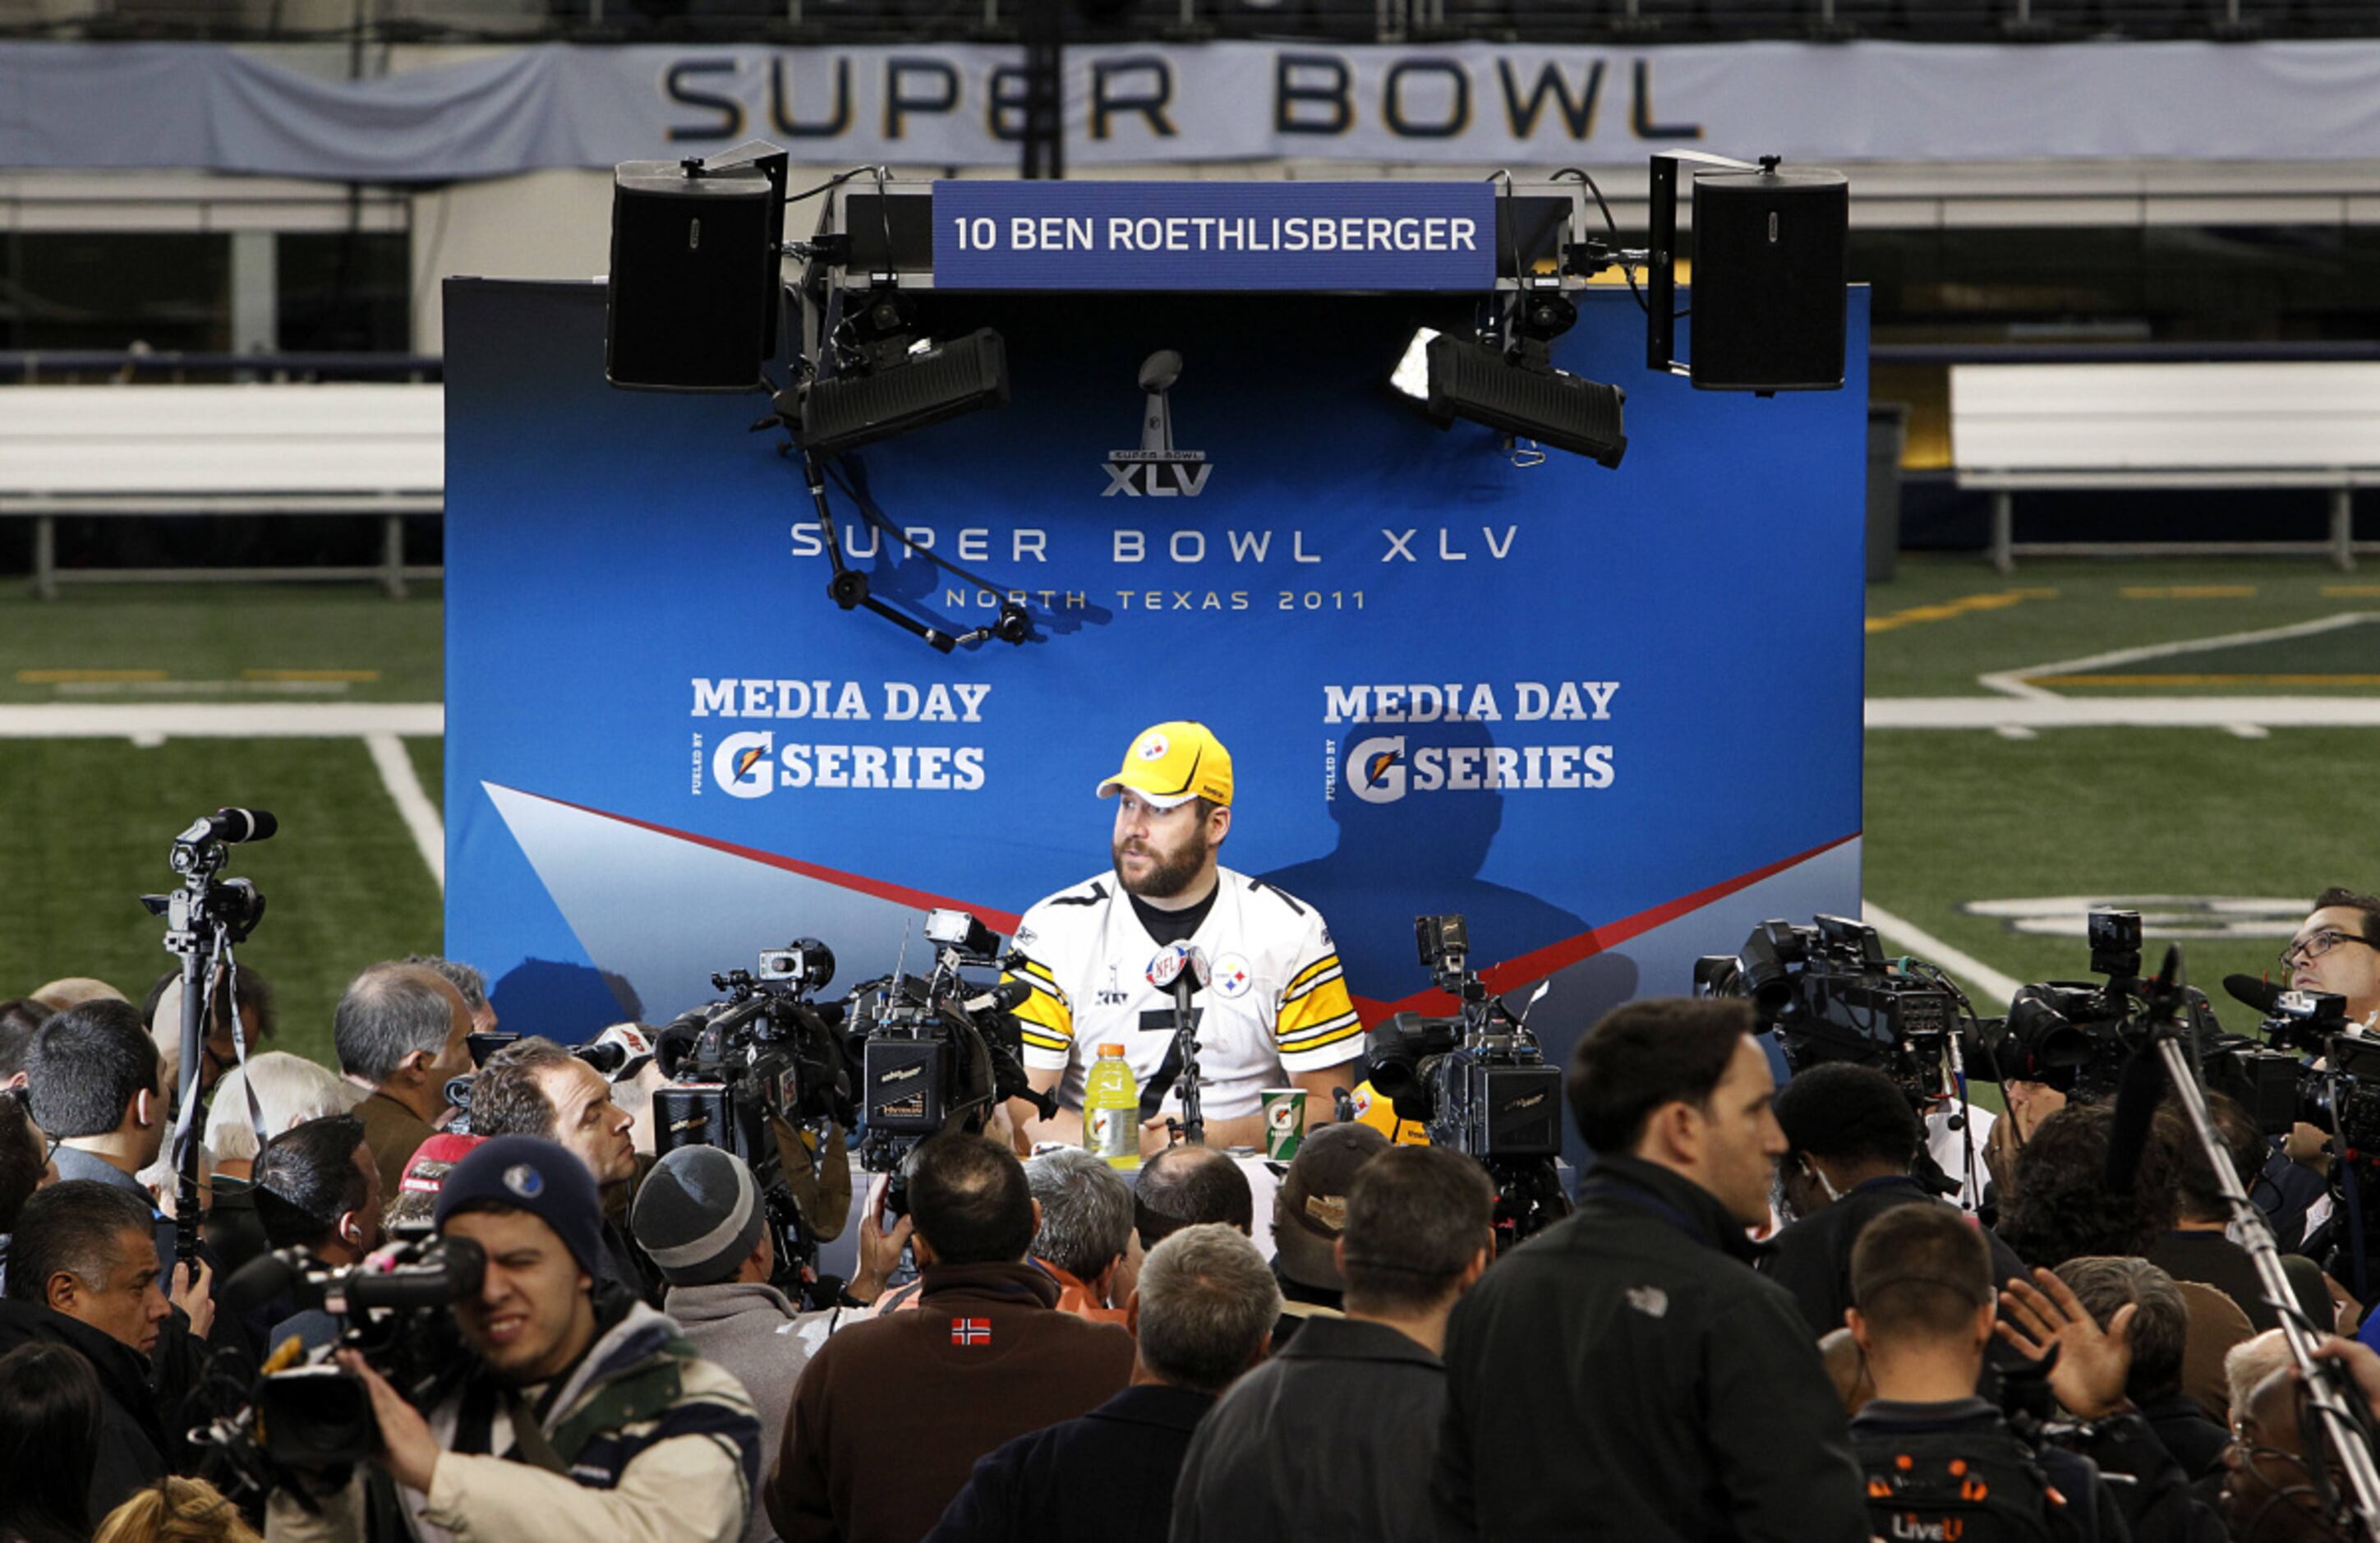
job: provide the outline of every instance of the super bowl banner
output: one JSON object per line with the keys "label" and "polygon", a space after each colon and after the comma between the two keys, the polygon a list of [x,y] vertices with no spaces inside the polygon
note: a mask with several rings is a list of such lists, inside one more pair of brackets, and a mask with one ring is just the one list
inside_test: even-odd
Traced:
{"label": "super bowl banner", "polygon": [[[2380,157],[2380,41],[1998,44],[1738,43],[1635,48],[1502,44],[1360,45],[1221,42],[1072,47],[1064,54],[1065,155],[1076,166],[1291,160],[1548,168],[1571,164],[1642,167],[1650,152],[1684,145],[1809,163],[2094,159],[2335,161]],[[335,70],[314,73],[223,44],[0,43],[0,164],[17,168],[178,168],[383,183],[442,182],[705,153],[758,136],[789,146],[803,164],[1014,167],[1024,122],[1022,50],[990,45],[524,47],[349,80],[341,43]]]}
{"label": "super bowl banner", "polygon": [[[1427,296],[927,293],[918,298],[936,334],[992,326],[1007,340],[1011,400],[848,455],[829,494],[842,553],[881,599],[957,632],[989,619],[1003,596],[1027,607],[1033,636],[940,653],[882,618],[832,603],[826,533],[777,434],[747,432],[766,399],[617,392],[603,383],[601,286],[453,280],[447,288],[447,950],[487,969],[504,1026],[579,1038],[620,1016],[658,1022],[716,996],[710,979],[798,936],[824,940],[839,962],[830,994],[928,956],[920,913],[957,905],[1005,933],[1035,901],[1108,869],[1114,806],[1093,794],[1145,726],[1184,717],[1209,724],[1235,760],[1234,820],[1220,858],[1321,910],[1368,1022],[1400,1005],[1442,1007],[1414,952],[1416,915],[1461,912],[1493,984],[1519,1002],[1550,978],[1529,1020],[1559,1056],[1594,1015],[1633,995],[1685,992],[1698,954],[1733,951],[1761,918],[1858,909],[1866,297],[1855,290],[1846,389],[1771,398],[1700,393],[1643,366],[1643,318],[1626,292],[1582,294],[1582,322],[1555,346],[1564,369],[1626,386],[1630,449],[1616,472],[1463,423],[1443,431],[1388,383],[1418,327],[1461,325],[1474,302]],[[924,549],[990,579],[989,594],[926,561]]]}

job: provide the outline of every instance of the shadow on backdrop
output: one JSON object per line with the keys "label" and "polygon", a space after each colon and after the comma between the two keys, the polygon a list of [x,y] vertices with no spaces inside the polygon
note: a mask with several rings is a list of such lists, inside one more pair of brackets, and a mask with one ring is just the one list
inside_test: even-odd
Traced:
{"label": "shadow on backdrop", "polygon": [[584,965],[530,958],[505,974],[488,992],[504,1031],[542,1036],[566,1045],[586,1042],[613,1023],[643,1020],[642,1005],[635,987],[624,978]]}
{"label": "shadow on backdrop", "polygon": [[[1492,767],[1494,741],[1487,723],[1466,719],[1423,723],[1355,723],[1338,740],[1329,808],[1339,832],[1332,853],[1261,876],[1320,910],[1330,929],[1351,992],[1376,1002],[1395,1002],[1427,989],[1428,978],[1416,960],[1414,922],[1416,915],[1457,913],[1466,917],[1475,966],[1481,969],[1589,931],[1586,920],[1536,895],[1480,877],[1502,824],[1506,793],[1491,785],[1455,789],[1437,769]],[[1638,969],[1625,955],[1604,952],[1560,972],[1549,995],[1531,1013],[1531,1027],[1547,1035],[1548,1057],[1562,1053],[1597,1015],[1634,994]]]}

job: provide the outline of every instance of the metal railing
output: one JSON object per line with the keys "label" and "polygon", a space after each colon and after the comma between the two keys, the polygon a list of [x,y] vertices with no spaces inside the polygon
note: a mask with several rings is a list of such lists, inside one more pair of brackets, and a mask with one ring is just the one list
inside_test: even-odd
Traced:
{"label": "metal railing", "polygon": [[1480,39],[1522,42],[1604,42],[1657,36],[1666,41],[1874,37],[1947,41],[2022,39],[2330,37],[2380,34],[2380,5],[2367,0],[0,0],[0,35],[88,38],[351,39],[358,44],[448,39],[674,40],[849,43],[1014,39],[1034,6],[1053,3],[1063,16],[1069,41],[1229,38],[1300,39],[1343,43]]}

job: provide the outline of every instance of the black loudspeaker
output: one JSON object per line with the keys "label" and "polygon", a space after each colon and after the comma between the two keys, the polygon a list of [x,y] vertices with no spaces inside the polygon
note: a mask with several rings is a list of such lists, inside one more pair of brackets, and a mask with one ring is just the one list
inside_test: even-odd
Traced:
{"label": "black loudspeaker", "polygon": [[629,162],[616,166],[606,340],[606,377],[615,386],[688,392],[748,392],[761,383],[760,364],[772,353],[783,196],[780,182],[759,164],[736,165],[696,174],[674,162]]}
{"label": "black loudspeaker", "polygon": [[1759,391],[1840,389],[1845,377],[1848,217],[1848,181],[1841,174],[1827,170],[1706,172],[1694,178],[1691,377],[1696,388]]}

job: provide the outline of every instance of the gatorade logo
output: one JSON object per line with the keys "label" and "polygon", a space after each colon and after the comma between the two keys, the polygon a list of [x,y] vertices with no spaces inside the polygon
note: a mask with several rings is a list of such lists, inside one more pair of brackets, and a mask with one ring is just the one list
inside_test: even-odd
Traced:
{"label": "gatorade logo", "polygon": [[1392,803],[1401,800],[1406,793],[1407,764],[1403,736],[1380,736],[1364,740],[1354,747],[1348,756],[1352,774],[1350,780],[1351,790],[1363,801],[1378,804]]}

